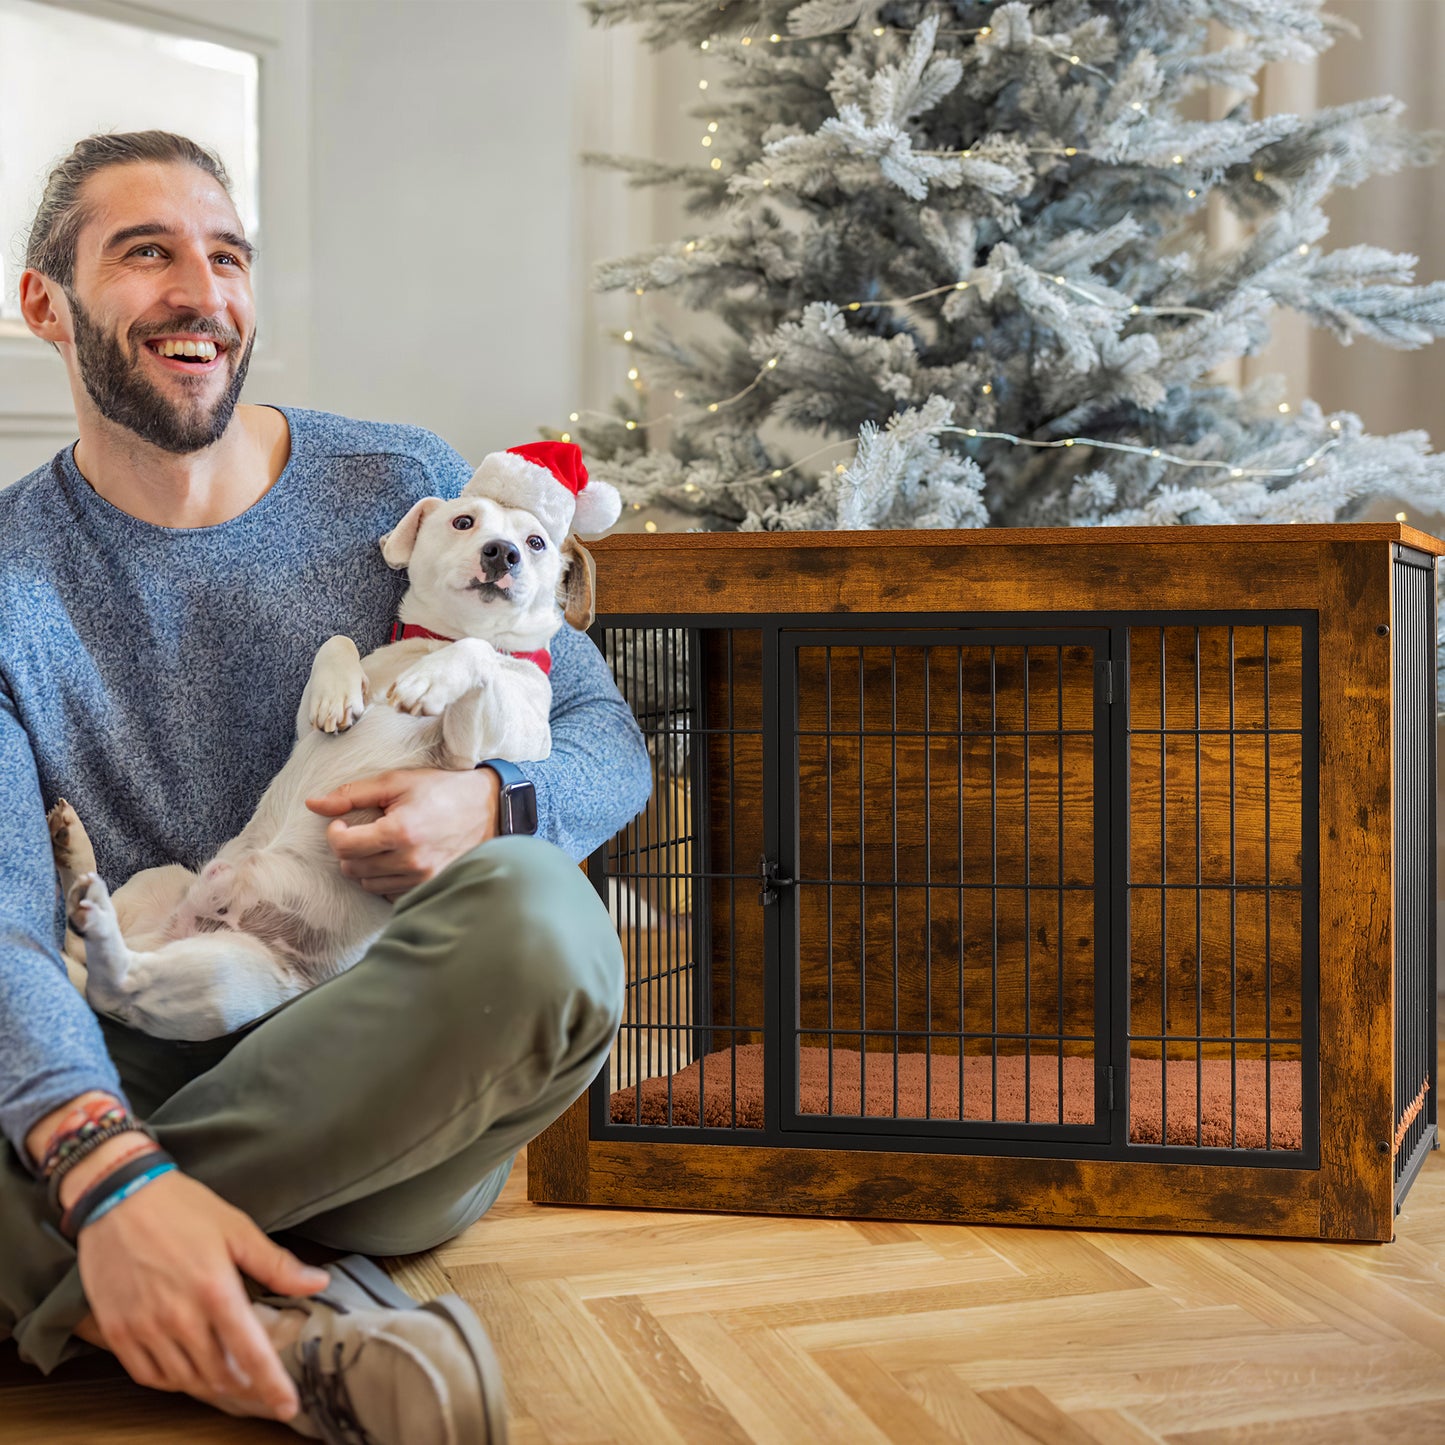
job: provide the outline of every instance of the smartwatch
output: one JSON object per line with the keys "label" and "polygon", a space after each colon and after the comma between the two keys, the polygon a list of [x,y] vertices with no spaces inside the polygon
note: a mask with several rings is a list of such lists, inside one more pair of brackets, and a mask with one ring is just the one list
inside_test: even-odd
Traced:
{"label": "smartwatch", "polygon": [[498,775],[501,783],[499,802],[498,833],[502,835],[523,834],[536,834],[538,825],[535,788],[516,765],[506,760],[495,758],[479,763],[477,767],[491,767]]}

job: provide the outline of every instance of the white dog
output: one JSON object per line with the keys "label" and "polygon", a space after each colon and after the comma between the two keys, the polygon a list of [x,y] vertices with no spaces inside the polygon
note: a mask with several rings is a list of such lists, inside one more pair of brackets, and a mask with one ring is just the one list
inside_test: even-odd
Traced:
{"label": "white dog", "polygon": [[[423,498],[380,543],[387,565],[408,570],[409,587],[397,611],[401,622],[440,636],[409,636],[361,657],[352,638],[333,635],[318,651],[297,711],[297,744],[247,824],[197,875],[178,863],[139,871],[111,896],[95,869],[94,851],[73,808],[62,798],[48,816],[71,928],[65,946],[70,975],[94,1009],[159,1038],[201,1040],[228,1033],[358,961],[387,922],[393,906],[343,875],[325,836],[330,820],[307,809],[304,801],[381,770],[410,767],[469,769],[489,757],[539,761],[550,754],[550,688],[544,649],[564,619],[582,629],[592,621],[592,558],[568,531],[575,510],[606,528],[621,509],[615,489],[588,482],[575,446],[560,474],[554,464],[562,443],[542,443],[489,456],[457,501]],[[381,810],[357,809],[348,819],[369,823]]]}

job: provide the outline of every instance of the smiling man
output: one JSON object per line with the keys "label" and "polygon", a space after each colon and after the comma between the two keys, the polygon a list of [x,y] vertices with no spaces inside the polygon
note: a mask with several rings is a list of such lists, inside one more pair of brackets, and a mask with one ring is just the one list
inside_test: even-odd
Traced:
{"label": "smiling man", "polygon": [[[495,1441],[506,1434],[497,1366],[477,1317],[454,1296],[415,1309],[363,1256],[429,1249],[475,1222],[498,1196],[516,1151],[579,1095],[604,1062],[621,1017],[622,956],[607,914],[575,864],[639,811],[651,782],[642,738],[595,647],[566,625],[552,643],[551,754],[508,783],[534,790],[538,837],[499,836],[499,771],[393,770],[313,801],[344,876],[397,904],[392,921],[360,963],[232,1035],[195,1045],[154,1039],[93,1013],[69,981],[58,949],[64,926],[46,814],[62,796],[77,808],[110,886],[162,862],[198,867],[242,827],[293,745],[295,710],[317,647],[340,632],[366,652],[386,640],[405,581],[386,566],[377,543],[422,497],[456,498],[472,470],[443,440],[417,427],[371,424],[295,407],[239,404],[257,332],[249,246],[218,160],[186,138],[157,131],[87,138],[52,172],[30,236],[19,296],[28,328],[63,357],[74,399],[79,439],[0,494],[0,1090],[0,1325],[42,1372],[90,1346],[111,1349],[139,1384],[190,1393],[234,1414],[274,1414],[304,1436],[412,1444]],[[270,1236],[281,1232],[330,1271],[319,1275]]]}

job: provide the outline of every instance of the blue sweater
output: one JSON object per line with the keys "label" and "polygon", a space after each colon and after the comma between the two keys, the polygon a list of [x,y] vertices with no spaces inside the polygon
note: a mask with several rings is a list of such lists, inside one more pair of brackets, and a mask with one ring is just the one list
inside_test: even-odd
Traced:
{"label": "blue sweater", "polygon": [[[407,580],[382,559],[378,540],[423,496],[457,497],[474,469],[439,437],[417,427],[359,422],[316,411],[280,408],[291,426],[291,456],[276,483],[248,511],[220,525],[182,529],[147,524],[101,498],[80,475],[68,445],[50,463],[0,491],[0,1129],[33,1174],[23,1137],[39,1118],[85,1090],[102,1089],[125,1097],[93,1012],[69,981],[60,955],[65,922],[44,814],[61,796],[73,803],[94,845],[99,871],[113,890],[139,870],[174,861],[196,869],[242,828],[294,745],[295,713],[317,649],[331,634],[348,634],[364,655],[385,643]],[[521,769],[536,785],[540,834],[580,860],[638,813],[650,792],[650,768],[641,735],[600,654],[586,636],[565,625],[552,642],[552,754]]]}

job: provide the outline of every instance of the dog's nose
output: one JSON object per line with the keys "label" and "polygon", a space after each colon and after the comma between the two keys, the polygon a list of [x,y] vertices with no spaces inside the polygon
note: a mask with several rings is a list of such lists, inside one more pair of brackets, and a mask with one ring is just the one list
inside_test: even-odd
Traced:
{"label": "dog's nose", "polygon": [[521,560],[520,548],[506,539],[494,538],[484,543],[481,549],[481,556],[489,572],[515,569]]}

